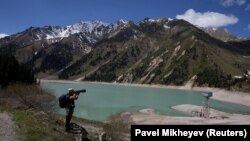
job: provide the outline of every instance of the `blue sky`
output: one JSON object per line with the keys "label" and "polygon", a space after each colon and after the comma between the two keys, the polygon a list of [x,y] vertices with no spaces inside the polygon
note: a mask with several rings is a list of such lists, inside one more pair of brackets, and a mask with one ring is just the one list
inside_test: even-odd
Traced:
{"label": "blue sky", "polygon": [[79,21],[100,20],[109,23],[111,23],[121,19],[136,21],[142,20],[146,17],[155,19],[160,18],[179,18],[187,20],[196,25],[207,27],[207,26],[214,27],[221,27],[226,28],[229,32],[242,37],[250,37],[250,0],[0,0],[0,33],[13,34],[22,31],[31,26],[40,27],[47,25],[68,25]]}

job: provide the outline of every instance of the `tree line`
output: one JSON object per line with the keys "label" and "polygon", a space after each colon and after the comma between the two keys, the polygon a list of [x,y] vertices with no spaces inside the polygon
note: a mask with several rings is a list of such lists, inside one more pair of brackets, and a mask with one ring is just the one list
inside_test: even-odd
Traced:
{"label": "tree line", "polygon": [[8,56],[0,55],[0,88],[4,88],[8,86],[9,84],[14,83],[23,83],[30,84],[35,82],[35,77],[33,71],[27,68],[24,64],[20,64],[13,56]]}

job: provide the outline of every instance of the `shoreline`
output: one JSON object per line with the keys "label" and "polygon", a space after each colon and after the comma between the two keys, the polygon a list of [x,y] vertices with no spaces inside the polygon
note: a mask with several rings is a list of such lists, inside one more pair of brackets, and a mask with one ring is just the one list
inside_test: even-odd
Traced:
{"label": "shoreline", "polygon": [[[203,108],[200,106],[193,105],[189,104],[183,104],[181,105],[177,105],[170,108],[172,108],[178,111],[186,113],[190,115],[191,116],[186,117],[180,116],[174,116],[162,115],[158,113],[153,109],[143,109],[139,110],[139,113],[134,113],[126,112],[121,114],[121,118],[125,121],[127,121],[131,124],[140,124],[145,125],[157,124],[162,125],[160,124],[167,125],[165,124],[172,125],[196,125],[194,124],[202,125],[206,125],[208,124],[213,125],[217,124],[224,125],[233,125],[237,124],[238,125],[242,125],[249,124],[250,119],[250,115],[235,114],[229,113],[224,112],[213,109],[210,109],[210,114],[208,118],[200,117],[196,115],[197,116],[193,115],[192,117],[192,112],[199,111]],[[130,119],[129,121],[126,119]]]}
{"label": "shoreline", "polygon": [[208,91],[213,93],[213,96],[210,98],[221,101],[234,103],[243,105],[248,106],[250,106],[250,94],[245,92],[234,91],[230,91],[223,89],[218,88],[202,87],[191,87],[183,86],[163,85],[151,84],[153,85],[147,84],[140,84],[122,83],[111,83],[105,82],[87,81],[82,81],[64,80],[53,80],[41,79],[40,83],[69,83],[82,84],[86,83],[93,84],[105,84],[112,85],[129,86],[138,87],[157,88],[165,88],[169,89],[186,90],[197,91],[199,92],[204,91],[204,92]]}

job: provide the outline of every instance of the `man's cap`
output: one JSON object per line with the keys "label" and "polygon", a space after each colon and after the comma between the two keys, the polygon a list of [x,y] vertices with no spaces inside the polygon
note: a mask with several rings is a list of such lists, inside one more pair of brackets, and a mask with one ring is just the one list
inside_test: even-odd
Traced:
{"label": "man's cap", "polygon": [[68,91],[76,91],[72,88],[69,88]]}

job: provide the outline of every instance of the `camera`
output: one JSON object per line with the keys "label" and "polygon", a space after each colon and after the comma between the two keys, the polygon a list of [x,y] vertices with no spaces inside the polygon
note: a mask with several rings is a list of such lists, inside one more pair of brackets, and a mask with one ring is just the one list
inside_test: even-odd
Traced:
{"label": "camera", "polygon": [[83,90],[76,90],[76,93],[80,94],[81,93],[85,93],[86,91],[86,89],[81,89]]}

